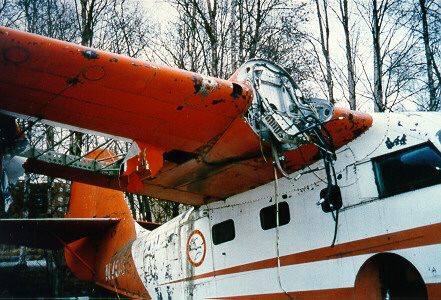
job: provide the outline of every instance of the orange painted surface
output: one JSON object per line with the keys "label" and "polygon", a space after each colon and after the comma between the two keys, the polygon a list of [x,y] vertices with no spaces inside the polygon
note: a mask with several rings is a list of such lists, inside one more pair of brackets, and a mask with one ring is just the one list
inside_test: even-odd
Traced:
{"label": "orange painted surface", "polygon": [[[260,143],[257,136],[241,118],[237,118],[223,135],[207,146],[208,150],[199,158],[160,172],[154,179],[144,182],[145,189],[152,185],[161,186],[204,196],[204,202],[216,201],[238,193],[243,192],[274,180],[273,166],[268,144]],[[336,108],[334,114],[334,120],[326,125],[333,138],[336,149],[355,139],[369,128],[372,124],[372,116],[365,114],[359,113],[344,109]],[[287,161],[286,170],[293,172],[302,168],[318,160],[318,150],[313,144],[306,144],[294,150],[286,152]],[[343,116],[344,120],[337,120],[339,116]],[[263,156],[266,156],[267,162]]]}
{"label": "orange painted surface", "polygon": [[[87,237],[68,244],[69,249],[65,248],[64,253],[66,264],[73,274],[80,280],[93,282],[95,278],[96,273],[94,268],[96,260],[96,244],[99,239],[91,237]],[[75,254],[71,252],[74,250]],[[81,259],[76,258],[80,257]]]}
{"label": "orange painted surface", "polygon": [[441,299],[441,283],[430,283],[426,285],[428,296],[428,298],[431,300]]}
{"label": "orange painted surface", "polygon": [[[79,279],[98,282],[104,285],[111,286],[116,288],[144,298],[150,298],[136,271],[131,253],[131,243],[136,237],[135,222],[127,205],[122,192],[74,182],[71,189],[71,198],[66,218],[90,217],[94,218],[107,217],[119,218],[120,222],[113,228],[102,234],[91,236],[70,244],[69,245],[72,251],[65,249],[65,256],[67,265]],[[115,264],[124,268],[119,270],[118,276],[106,277],[106,267],[114,268]],[[73,251],[95,270],[93,274],[76,256],[71,253]],[[114,155],[108,151],[104,151],[98,158],[104,158]],[[92,157],[101,151],[99,150],[88,155],[88,157]]]}
{"label": "orange painted surface", "polygon": [[343,300],[354,300],[354,293],[353,288],[336,288],[334,289],[315,290],[305,291],[299,291],[283,293],[260,294],[246,295],[225,297],[213,298],[209,299],[234,299],[267,300],[284,299],[307,300],[332,300],[336,299]]}
{"label": "orange painted surface", "polygon": [[355,282],[354,291],[357,300],[361,300],[382,299],[381,291],[381,287],[379,267],[377,265],[368,263],[362,267],[357,275]]}
{"label": "orange painted surface", "polygon": [[[146,157],[151,167],[150,172],[136,171],[137,164],[131,167],[131,171],[120,177],[111,177],[30,160],[26,165],[27,171],[74,180],[104,187],[140,193],[146,195],[187,204],[197,205],[220,200],[270,182],[274,177],[268,144],[261,143],[243,117],[252,99],[251,88],[246,84],[207,77],[194,73],[154,64],[6,28],[0,28],[0,109],[37,117],[131,139],[147,147]],[[344,115],[346,119],[330,121],[326,126],[332,134],[337,149],[357,137],[371,126],[372,118],[368,115],[337,108],[333,118]],[[298,149],[287,152],[286,170],[293,173],[318,159],[316,146],[304,145]],[[193,158],[182,162],[161,160],[162,150],[166,154],[173,150],[180,155],[190,154]]]}
{"label": "orange painted surface", "polygon": [[0,109],[37,117],[148,143],[164,150],[178,149],[190,152],[197,150],[215,136],[222,134],[235,118],[246,110],[251,99],[251,89],[245,85],[151,63],[84,47],[78,45],[6,28],[0,26]]}
{"label": "orange painted surface", "polygon": [[[383,252],[401,249],[431,245],[441,243],[441,236],[439,233],[441,230],[441,223],[429,225],[392,233],[377,236],[335,245],[334,247],[325,247],[302,252],[285,255],[280,257],[280,266],[286,266],[314,262],[319,261],[366,254]],[[181,279],[171,282],[174,283],[192,280],[196,280],[215,276],[226,275],[277,267],[277,257],[267,259],[236,266]]]}
{"label": "orange painted surface", "polygon": [[[41,162],[29,160],[25,166],[28,171],[64,178],[110,188],[128,191],[130,183],[143,194],[186,204],[198,205],[223,199],[229,196],[251,189],[269,182],[274,179],[273,167],[268,145],[259,143],[258,138],[242,118],[238,117],[224,133],[206,145],[200,156],[181,164],[177,164],[165,161],[162,169],[154,177],[142,181],[135,172],[128,176],[112,177],[85,171],[81,171]],[[372,125],[372,117],[366,114],[359,113],[336,107],[334,115],[334,120],[328,123],[327,127],[333,137],[336,148],[343,146],[363,133]],[[286,168],[290,173],[300,169],[318,160],[318,150],[314,145],[308,144],[286,153],[287,161]],[[344,120],[336,120],[340,116],[345,116]],[[266,161],[262,154],[266,155]]]}

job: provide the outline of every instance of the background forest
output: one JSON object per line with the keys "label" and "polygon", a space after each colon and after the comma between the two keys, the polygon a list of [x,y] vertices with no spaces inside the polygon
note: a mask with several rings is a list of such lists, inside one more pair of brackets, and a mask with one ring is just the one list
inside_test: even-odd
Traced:
{"label": "background forest", "polygon": [[[222,78],[228,78],[246,60],[256,57],[271,59],[289,71],[307,96],[325,98],[337,105],[365,111],[385,112],[415,110],[439,111],[441,107],[441,75],[439,67],[441,60],[441,2],[433,0],[166,0],[156,3],[151,0],[0,0],[0,25],[19,29],[59,39]],[[27,173],[13,188],[14,201],[10,207],[1,207],[5,217],[62,217],[68,205],[70,182]],[[84,134],[37,123],[27,132],[31,145],[42,149],[82,156],[97,147],[104,145],[122,156],[130,145],[124,142]],[[138,219],[162,223],[177,215],[186,208],[181,205],[127,193],[127,199],[134,216]],[[63,295],[63,281],[66,275],[61,251],[47,251],[43,254],[53,295]],[[3,246],[3,253],[15,252],[23,264],[32,252],[22,247],[18,250]],[[29,125],[28,120],[21,120],[23,126]]]}

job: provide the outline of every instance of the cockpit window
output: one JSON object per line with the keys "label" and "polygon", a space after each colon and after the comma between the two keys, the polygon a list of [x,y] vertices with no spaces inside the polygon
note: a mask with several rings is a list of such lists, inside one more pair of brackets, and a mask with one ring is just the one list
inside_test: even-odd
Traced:
{"label": "cockpit window", "polygon": [[389,154],[373,159],[373,163],[377,185],[380,197],[386,197],[441,183],[441,156],[438,150],[430,143],[426,143],[410,148]]}

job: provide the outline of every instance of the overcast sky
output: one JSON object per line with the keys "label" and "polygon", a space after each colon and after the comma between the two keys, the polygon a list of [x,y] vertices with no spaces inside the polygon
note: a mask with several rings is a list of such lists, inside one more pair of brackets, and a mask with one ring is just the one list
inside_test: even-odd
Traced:
{"label": "overcast sky", "polygon": [[165,23],[168,21],[172,20],[176,15],[176,13],[173,7],[169,4],[162,0],[140,0],[146,10],[153,19],[161,23]]}

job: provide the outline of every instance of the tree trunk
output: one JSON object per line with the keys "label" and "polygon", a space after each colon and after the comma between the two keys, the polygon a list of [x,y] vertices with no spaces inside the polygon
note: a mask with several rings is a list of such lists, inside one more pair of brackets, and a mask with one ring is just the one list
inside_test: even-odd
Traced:
{"label": "tree trunk", "polygon": [[232,73],[237,69],[238,65],[238,51],[236,46],[238,37],[237,30],[235,29],[235,25],[237,21],[237,0],[231,0],[231,11],[230,30],[230,43],[231,61],[230,74],[234,74]]}
{"label": "tree trunk", "polygon": [[346,61],[347,59],[348,88],[350,109],[355,110],[357,109],[356,102],[356,95],[355,90],[356,86],[355,77],[355,70],[352,50],[350,38],[349,23],[348,0],[340,0],[340,8],[342,16],[342,23],[345,35]]}
{"label": "tree trunk", "polygon": [[[28,210],[30,198],[30,189],[31,181],[30,177],[28,173],[25,173],[25,176],[23,189],[23,205],[21,213],[21,217],[26,220],[29,216],[29,210]],[[25,246],[21,246],[20,248],[19,261],[19,265],[24,266],[26,266],[27,253],[27,249]]]}
{"label": "tree trunk", "polygon": [[421,12],[422,32],[423,39],[425,51],[426,64],[427,78],[427,84],[429,92],[429,110],[437,111],[439,104],[436,98],[436,92],[434,80],[433,75],[433,64],[432,66],[433,59],[433,55],[430,48],[430,42],[428,26],[427,15],[427,11],[426,0],[419,0],[420,8]]}
{"label": "tree trunk", "polygon": [[150,198],[144,195],[140,197],[143,204],[144,211],[143,220],[145,221],[152,222],[152,216],[150,204]]}
{"label": "tree trunk", "polygon": [[383,101],[382,73],[382,61],[381,54],[380,33],[379,12],[378,7],[377,0],[373,0],[372,3],[372,30],[374,62],[374,112],[383,112],[385,109],[385,104]]}
{"label": "tree trunk", "polygon": [[172,205],[172,216],[173,218],[179,215],[179,203],[175,202]]}
{"label": "tree trunk", "polygon": [[219,66],[219,60],[218,49],[219,51],[217,24],[217,4],[216,0],[213,1],[213,8],[211,5],[211,1],[207,0],[207,4],[210,23],[209,28],[205,29],[209,32],[211,51],[211,75],[218,78],[219,72],[218,68]]}
{"label": "tree trunk", "polygon": [[137,219],[137,213],[136,208],[134,202],[134,194],[132,193],[128,193],[126,194],[127,198],[127,199],[129,203],[130,209],[132,213],[133,218],[136,219]]}
{"label": "tree trunk", "polygon": [[329,22],[327,8],[328,10],[328,4],[327,0],[323,0],[323,17],[321,10],[319,0],[315,0],[317,12],[317,16],[319,24],[320,36],[320,42],[322,50],[323,55],[325,59],[326,71],[326,75],[325,79],[328,91],[328,95],[329,99],[328,99],[331,103],[335,103],[333,91],[333,86],[332,69],[330,57],[329,42]]}
{"label": "tree trunk", "polygon": [[[53,194],[52,188],[54,180],[55,179],[51,177],[47,177],[47,214],[49,217],[53,217],[52,212],[54,211]],[[46,145],[47,149],[53,149],[54,145],[54,129],[52,126],[46,125],[45,124]]]}
{"label": "tree trunk", "polygon": [[[90,47],[92,46],[93,36],[93,15],[95,4],[95,0],[80,0],[80,7],[81,29],[81,45]],[[79,132],[74,132],[73,137],[71,140],[70,154],[80,156],[82,151],[83,141],[83,133]]]}

